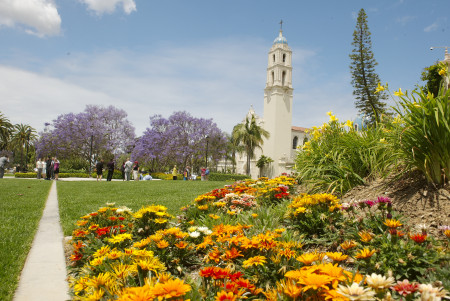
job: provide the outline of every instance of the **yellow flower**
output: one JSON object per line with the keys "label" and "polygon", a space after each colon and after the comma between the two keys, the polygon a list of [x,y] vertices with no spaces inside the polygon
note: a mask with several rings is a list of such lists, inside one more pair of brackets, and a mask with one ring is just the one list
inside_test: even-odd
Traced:
{"label": "yellow flower", "polygon": [[[284,279],[277,283],[277,288],[278,292],[282,293],[295,300],[301,293],[302,291],[302,286],[299,285],[294,281],[288,279],[286,280]],[[279,298],[275,299],[276,300]]]}
{"label": "yellow flower", "polygon": [[333,122],[334,121],[338,121],[338,117],[337,119],[335,115],[331,115],[330,118],[329,122],[330,121]]}
{"label": "yellow flower", "polygon": [[110,286],[114,286],[113,281],[114,283],[112,275],[110,273],[106,272],[107,273],[100,273],[99,275],[90,277],[87,281],[86,284],[87,287],[92,287],[96,289],[98,289],[103,286],[109,287]]}
{"label": "yellow flower", "polygon": [[380,143],[386,144],[387,143],[385,138],[381,138],[383,139],[380,139]]}
{"label": "yellow flower", "polygon": [[399,88],[399,91],[395,91],[394,94],[396,96],[401,96],[405,95],[401,90],[401,88]]}
{"label": "yellow flower", "polygon": [[348,128],[353,128],[353,122],[349,120],[347,120],[347,123],[346,121],[345,126],[350,127]]}
{"label": "yellow flower", "polygon": [[215,220],[219,219],[220,217],[220,216],[213,214],[209,214],[209,217]]}
{"label": "yellow flower", "polygon": [[443,76],[446,75],[447,71],[447,67],[444,65],[439,71],[439,73],[438,71],[439,75]]}
{"label": "yellow flower", "polygon": [[114,243],[113,244],[122,242],[128,239],[131,240],[132,238],[132,234],[126,233],[122,233],[124,234],[119,234],[108,239],[108,242]]}
{"label": "yellow flower", "polygon": [[157,218],[153,220],[155,221],[154,222],[158,224],[163,224],[168,222],[168,220],[166,219],[161,218]]}
{"label": "yellow flower", "polygon": [[103,246],[94,253],[93,256],[97,258],[98,257],[104,256],[105,255],[110,251],[110,247],[108,246]]}
{"label": "yellow flower", "polygon": [[208,205],[202,205],[198,206],[199,211],[200,210],[204,210],[203,211],[208,209]]}
{"label": "yellow flower", "polygon": [[111,250],[106,256],[111,260],[114,260],[120,258],[123,254],[122,252],[115,249]]}
{"label": "yellow flower", "polygon": [[326,113],[327,115],[331,117],[333,115],[332,111],[330,111]]}
{"label": "yellow flower", "polygon": [[330,284],[333,279],[333,278],[327,275],[312,273],[314,272],[309,272],[311,273],[305,273],[302,275],[298,281],[299,284],[304,286],[301,291],[306,291],[310,289],[317,290],[320,288],[322,288],[326,290],[329,290],[328,284]]}
{"label": "yellow flower", "polygon": [[258,214],[254,213],[251,215],[253,218],[257,218],[258,216]]}
{"label": "yellow flower", "polygon": [[148,271],[155,271],[153,272],[163,271],[166,269],[163,263],[161,262],[156,258],[145,258],[147,259],[139,260],[135,263],[143,270]]}
{"label": "yellow flower", "polygon": [[337,262],[345,260],[348,258],[348,255],[344,255],[343,253],[339,252],[327,252],[326,254],[328,257],[329,258],[335,262]]}
{"label": "yellow flower", "polygon": [[301,262],[306,265],[310,265],[315,261],[319,260],[319,256],[315,253],[305,253],[296,258],[296,260]]}
{"label": "yellow flower", "polygon": [[266,263],[266,257],[264,256],[254,256],[243,262],[243,267],[246,268],[250,267],[254,265],[264,265],[262,264]]}
{"label": "yellow flower", "polygon": [[390,228],[396,228],[402,226],[401,222],[398,220],[390,219],[386,219],[384,223],[384,225],[388,226]]}
{"label": "yellow flower", "polygon": [[359,250],[355,257],[359,259],[371,258],[370,257],[377,251],[375,250],[370,250],[369,248],[365,248],[361,250]]}
{"label": "yellow flower", "polygon": [[380,91],[384,91],[385,89],[379,82],[378,85],[375,91],[375,93],[379,93]]}
{"label": "yellow flower", "polygon": [[154,300],[155,297],[152,292],[149,285],[145,285],[141,287],[128,287],[123,290],[122,294],[118,300],[119,301],[133,301],[137,300],[144,301],[150,301]]}

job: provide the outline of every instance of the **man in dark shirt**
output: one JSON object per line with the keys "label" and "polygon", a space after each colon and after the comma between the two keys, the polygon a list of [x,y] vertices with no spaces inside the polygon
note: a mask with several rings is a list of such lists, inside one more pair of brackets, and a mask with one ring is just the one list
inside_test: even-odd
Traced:
{"label": "man in dark shirt", "polygon": [[97,162],[96,166],[97,176],[97,181],[101,181],[102,179],[103,168],[104,164],[103,165],[103,161],[101,158],[101,160]]}
{"label": "man in dark shirt", "polygon": [[114,169],[114,162],[112,158],[107,164],[108,173],[107,177],[107,181],[111,181],[112,177],[113,177]]}

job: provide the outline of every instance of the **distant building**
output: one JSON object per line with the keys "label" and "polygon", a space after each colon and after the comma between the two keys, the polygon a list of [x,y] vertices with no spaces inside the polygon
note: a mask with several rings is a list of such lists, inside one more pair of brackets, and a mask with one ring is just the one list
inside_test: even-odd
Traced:
{"label": "distant building", "polygon": [[[286,39],[280,30],[278,37],[274,40],[273,44],[268,54],[268,61],[266,85],[264,92],[264,114],[262,118],[257,115],[251,107],[243,121],[249,116],[254,115],[259,125],[269,132],[270,137],[265,139],[261,149],[256,149],[254,158],[251,161],[251,168],[250,168],[252,179],[261,176],[275,177],[284,173],[291,174],[294,170],[296,153],[308,139],[307,129],[303,127],[292,126],[292,113],[293,99],[292,76],[292,51],[289,47]],[[245,153],[236,156],[236,172],[246,174],[247,157]],[[262,155],[270,158],[274,161],[261,171],[257,168],[256,163]]]}

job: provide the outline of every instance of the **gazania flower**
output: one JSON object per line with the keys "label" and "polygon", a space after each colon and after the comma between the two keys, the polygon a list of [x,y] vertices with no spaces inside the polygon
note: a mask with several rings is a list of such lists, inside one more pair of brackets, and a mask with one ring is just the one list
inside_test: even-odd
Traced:
{"label": "gazania flower", "polygon": [[288,279],[284,280],[284,279],[277,283],[277,291],[294,299],[298,297],[302,292],[302,286],[301,286],[294,281]]}
{"label": "gazania flower", "polygon": [[426,234],[416,234],[412,235],[410,234],[409,236],[411,240],[415,241],[416,243],[420,244],[424,242],[426,240],[427,236]]}
{"label": "gazania flower", "polygon": [[258,216],[258,214],[254,213],[250,215],[254,218],[257,218]]}
{"label": "gazania flower", "polygon": [[148,271],[152,271],[156,272],[165,270],[165,267],[163,263],[161,262],[156,258],[145,258],[147,259],[137,261],[136,264],[143,270]]}
{"label": "gazania flower", "polygon": [[351,240],[349,241],[345,241],[341,244],[340,245],[342,249],[347,250],[348,250],[356,246],[358,244],[355,241]]}
{"label": "gazania flower", "polygon": [[266,263],[266,257],[264,256],[254,256],[243,262],[243,267],[246,268],[253,266],[262,265],[265,263]]}
{"label": "gazania flower", "polygon": [[316,291],[322,288],[325,290],[329,290],[328,284],[330,284],[333,279],[334,278],[327,275],[312,273],[303,273],[303,275],[299,278],[298,283],[303,286],[302,291],[306,291],[310,289],[316,290]]}
{"label": "gazania flower", "polygon": [[405,296],[406,296],[415,292],[419,289],[419,284],[415,283],[410,283],[408,279],[404,279],[403,281],[397,281],[397,283],[395,286],[391,287],[391,289],[399,293],[400,295]]}
{"label": "gazania flower", "polygon": [[176,242],[175,246],[180,249],[183,249],[187,247],[188,245],[185,241],[181,241],[177,243]]}
{"label": "gazania flower", "polygon": [[352,283],[352,285],[350,286],[339,285],[337,291],[337,293],[350,299],[351,300],[374,300],[374,298],[375,292],[370,288],[365,288],[361,287],[358,283]]}
{"label": "gazania flower", "polygon": [[396,228],[402,226],[401,222],[399,220],[391,219],[386,219],[384,223],[384,225],[388,226],[390,228]]}
{"label": "gazania flower", "polygon": [[163,240],[159,241],[156,245],[159,249],[163,249],[168,247],[169,245],[169,244],[166,240]]}
{"label": "gazania flower", "polygon": [[444,235],[448,238],[450,238],[450,230],[445,230],[444,233]]}
{"label": "gazania flower", "polygon": [[244,255],[238,250],[234,247],[231,249],[226,251],[225,253],[225,257],[227,260],[231,260],[238,257],[244,257]]}
{"label": "gazania flower", "polygon": [[104,246],[102,247],[96,251],[93,255],[95,257],[100,257],[105,255],[110,252],[110,247],[108,246]]}
{"label": "gazania flower", "polygon": [[319,260],[319,258],[317,254],[315,253],[304,253],[296,258],[296,260],[301,262],[306,265],[310,265],[315,261]]}
{"label": "gazania flower", "polygon": [[137,300],[142,301],[150,301],[154,300],[155,296],[152,293],[149,286],[145,285],[141,287],[129,287],[124,289],[123,293],[119,299],[117,300],[120,301],[133,301]]}
{"label": "gazania flower", "polygon": [[219,219],[220,217],[220,216],[213,214],[209,214],[209,217],[215,220]]}
{"label": "gazania flower", "polygon": [[170,279],[164,283],[158,282],[155,285],[151,290],[151,293],[159,300],[165,299],[169,299],[183,296],[191,290],[191,285],[185,284],[183,280],[177,279]]}
{"label": "gazania flower", "polygon": [[234,301],[238,300],[238,296],[233,293],[234,292],[229,291],[229,292],[223,290],[219,292],[218,292],[214,300],[217,301]]}
{"label": "gazania flower", "polygon": [[347,259],[348,257],[348,255],[345,255],[340,252],[327,252],[326,254],[328,257],[329,258],[335,262],[339,262]]}
{"label": "gazania flower", "polygon": [[364,259],[369,258],[377,251],[375,250],[370,250],[369,248],[365,248],[361,250],[359,250],[355,257],[359,259]]}
{"label": "gazania flower", "polygon": [[373,234],[367,231],[363,230],[362,232],[361,230],[358,234],[360,237],[362,242],[370,242],[373,238]]}
{"label": "gazania flower", "polygon": [[394,278],[392,277],[387,277],[373,273],[371,275],[366,277],[367,285],[375,289],[385,289],[391,287],[394,283]]}

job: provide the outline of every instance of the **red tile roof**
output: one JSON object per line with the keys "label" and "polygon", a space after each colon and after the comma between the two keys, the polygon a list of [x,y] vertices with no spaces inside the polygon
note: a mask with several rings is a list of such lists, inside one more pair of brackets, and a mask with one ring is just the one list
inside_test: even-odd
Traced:
{"label": "red tile roof", "polygon": [[306,132],[308,129],[303,127],[292,126],[291,129],[294,131]]}

